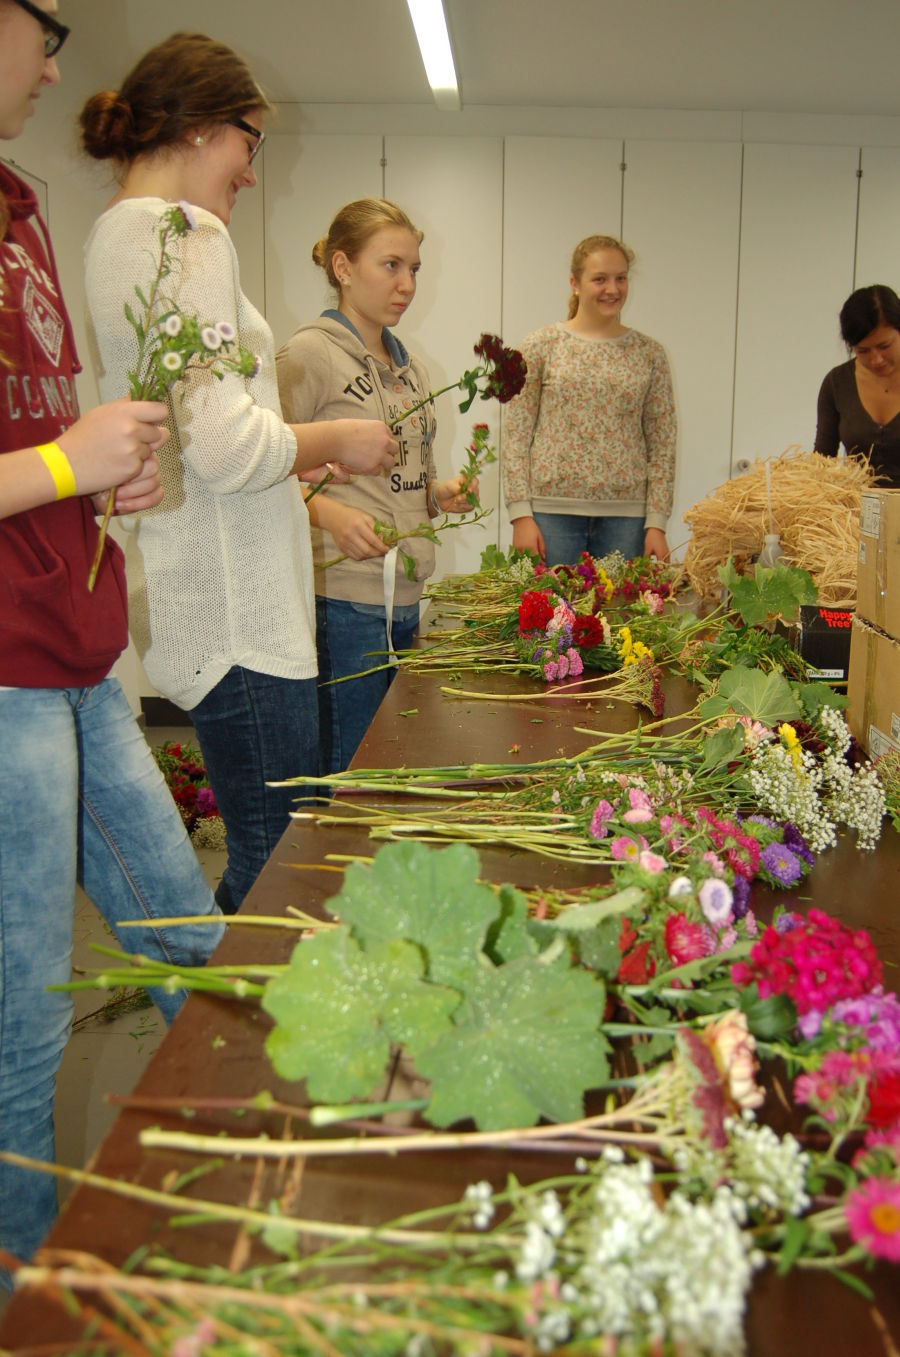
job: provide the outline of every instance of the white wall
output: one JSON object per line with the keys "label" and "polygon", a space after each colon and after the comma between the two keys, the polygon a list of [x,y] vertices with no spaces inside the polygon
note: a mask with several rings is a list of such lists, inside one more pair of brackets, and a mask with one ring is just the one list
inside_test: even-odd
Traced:
{"label": "white wall", "polygon": [[[671,360],[680,422],[676,507],[669,534],[672,545],[685,541],[681,513],[730,475],[743,457],[778,455],[790,443],[812,445],[817,388],[827,369],[844,357],[837,336],[837,309],[853,287],[878,280],[899,286],[893,223],[900,209],[900,118],[611,110],[465,108],[460,115],[441,114],[431,106],[282,106],[261,158],[261,191],[241,194],[232,224],[246,292],[267,312],[277,343],[330,302],[309,252],[339,206],[354,196],[384,192],[397,199],[426,231],[419,294],[402,328],[403,339],[428,364],[434,382],[456,378],[470,362],[472,345],[483,329],[499,332],[508,344],[565,313],[570,247],[590,231],[621,232],[638,253],[625,320],[663,341]],[[110,188],[73,159],[72,116],[63,88],[42,101],[41,115],[14,149],[19,163],[48,182],[53,241],[83,354],[82,243]],[[498,410],[488,403],[460,417],[449,394],[439,403],[438,465],[442,476],[458,469],[471,422],[484,417],[498,430]],[[450,535],[439,551],[439,572],[474,569],[485,541],[510,540],[502,504],[485,529]],[[499,483],[495,468],[485,477],[484,502],[499,504]],[[134,703],[147,682],[133,664],[128,693]],[[79,385],[83,405],[93,400],[96,388],[86,373]]]}

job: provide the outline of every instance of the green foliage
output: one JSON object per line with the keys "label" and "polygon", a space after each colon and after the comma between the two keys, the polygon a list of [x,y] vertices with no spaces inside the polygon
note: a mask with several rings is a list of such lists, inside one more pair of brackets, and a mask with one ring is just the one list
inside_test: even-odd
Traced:
{"label": "green foliage", "polygon": [[745,728],[739,724],[732,727],[724,727],[710,734],[704,741],[702,767],[711,771],[724,766],[738,758],[743,752],[746,736]]}
{"label": "green foliage", "polygon": [[441,1127],[469,1117],[485,1130],[537,1123],[541,1115],[555,1121],[575,1120],[583,1114],[583,1092],[602,1085],[609,1076],[608,1045],[600,1030],[605,1003],[605,987],[585,971],[570,969],[562,976],[557,968],[543,966],[539,958],[524,957],[499,967],[479,969],[474,975],[464,1002],[454,1015],[454,1026],[420,1057],[417,1068],[433,1082],[429,1119]]}
{"label": "green foliage", "polygon": [[327,906],[343,924],[296,946],[288,969],[267,983],[262,1003],[277,1023],[267,1040],[267,1051],[278,1074],[289,1079],[306,1079],[311,1099],[337,1104],[371,1097],[385,1076],[392,1049],[401,1046],[432,1085],[429,1118],[442,1126],[471,1116],[483,1130],[532,1123],[544,1116],[563,1121],[581,1116],[584,1091],[607,1081],[609,1046],[601,1030],[606,994],[603,982],[574,963],[562,934],[543,925],[539,930],[528,919],[525,899],[511,886],[496,894],[478,880],[479,859],[473,849],[459,844],[437,851],[415,843],[383,846],[371,864],[350,864],[340,893]]}
{"label": "green foliage", "polygon": [[733,605],[748,626],[754,626],[771,619],[779,618],[789,623],[798,619],[800,606],[815,603],[817,599],[817,589],[811,576],[807,571],[779,563],[770,568],[757,565],[753,576],[742,576],[736,570],[730,557],[728,562],[717,570],[720,579],[731,594]]}
{"label": "green foliage", "polygon": [[737,666],[722,675],[718,683],[716,693],[699,704],[699,709],[705,720],[731,713],[747,716],[769,727],[774,727],[783,722],[797,720],[803,713],[784,675],[776,671],[765,674],[760,670]]}

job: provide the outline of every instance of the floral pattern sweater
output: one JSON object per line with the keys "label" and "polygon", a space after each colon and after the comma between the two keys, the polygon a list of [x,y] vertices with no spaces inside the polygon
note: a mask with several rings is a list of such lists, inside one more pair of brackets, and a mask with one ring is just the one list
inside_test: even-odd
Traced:
{"label": "floral pattern sweater", "polygon": [[644,518],[646,527],[664,528],[672,508],[677,428],[670,371],[662,345],[634,329],[614,339],[585,338],[559,322],[530,334],[521,347],[529,369],[525,389],[506,409],[502,453],[504,492],[510,520],[540,512]]}

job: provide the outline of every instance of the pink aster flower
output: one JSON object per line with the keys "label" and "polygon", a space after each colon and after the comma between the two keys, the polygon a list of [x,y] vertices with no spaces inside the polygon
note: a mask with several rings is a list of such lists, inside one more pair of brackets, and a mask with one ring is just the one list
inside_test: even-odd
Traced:
{"label": "pink aster flower", "polygon": [[654,874],[665,871],[667,864],[665,859],[649,850],[645,850],[640,853],[639,864],[642,868]]}
{"label": "pink aster flower", "polygon": [[591,822],[590,829],[591,836],[596,839],[604,839],[608,834],[607,822],[614,816],[614,807],[605,799],[600,801],[594,811]]}
{"label": "pink aster flower", "polygon": [[682,912],[667,917],[665,927],[665,947],[670,960],[676,966],[713,954],[715,943],[709,927],[690,921]]}
{"label": "pink aster flower", "polygon": [[844,1208],[851,1238],[874,1256],[900,1263],[900,1184],[887,1179],[871,1178],[848,1195]]}
{"label": "pink aster flower", "polygon": [[715,852],[710,850],[702,854],[701,861],[710,868],[716,877],[722,877],[724,874],[724,864]]}
{"label": "pink aster flower", "polygon": [[647,793],[641,789],[632,787],[628,792],[630,807],[624,814],[623,818],[626,823],[645,823],[653,819],[654,815],[651,800]]}
{"label": "pink aster flower", "polygon": [[545,681],[550,682],[556,680],[558,673],[558,664],[554,661],[549,661],[544,666],[543,672]]}
{"label": "pink aster flower", "polygon": [[617,861],[639,861],[641,850],[640,845],[629,836],[624,835],[618,837],[611,842],[610,849],[612,858]]}

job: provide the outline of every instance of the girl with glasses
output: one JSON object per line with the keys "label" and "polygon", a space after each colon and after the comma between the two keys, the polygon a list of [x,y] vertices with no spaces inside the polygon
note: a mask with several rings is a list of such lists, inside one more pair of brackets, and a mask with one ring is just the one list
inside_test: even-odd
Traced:
{"label": "girl with glasses", "polygon": [[[111,668],[128,642],[122,553],[110,542],[93,593],[86,587],[109,487],[116,486],[115,510],[126,515],[152,510],[162,498],[157,452],[167,438],[165,404],[120,400],[79,415],[74,378],[80,367],[47,230],[29,185],[0,164],[0,831],[0,1148],[48,1161],[54,1158],[53,1108],[56,1074],[71,1026],[72,998],[45,987],[70,981],[76,880],[111,925],[183,914],[220,916],[175,805]],[[19,137],[40,96],[60,79],[54,55],[67,31],[48,9],[20,0],[0,0],[0,140]],[[26,1260],[39,1245],[57,1213],[54,1178],[0,1164],[0,1247]],[[219,924],[122,930],[121,947],[187,966],[203,965],[223,933]],[[171,1020],[184,998],[184,992],[156,996],[165,1020]],[[0,1268],[0,1286],[9,1286],[10,1276]]]}
{"label": "girl with glasses", "polygon": [[284,423],[278,400],[272,335],[263,317],[241,292],[237,258],[227,228],[238,192],[257,183],[253,163],[269,105],[242,59],[233,50],[201,34],[179,33],[147,52],[116,91],[93,95],[80,114],[84,147],[92,157],[114,163],[120,186],[87,243],[86,287],[101,360],[100,388],[105,396],[123,393],[137,362],[137,339],[123,309],[148,282],[148,267],[164,212],[181,199],[191,204],[197,227],[169,243],[174,265],[164,284],[179,311],[228,328],[239,345],[260,357],[254,376],[194,371],[171,393],[168,426],[174,434],[161,457],[164,503],[139,519],[128,546],[132,633],[151,683],[190,715],[227,833],[228,862],[216,896],[224,911],[236,911],[287,826],[298,789],[265,784],[318,771],[315,624],[309,522],[297,477],[317,481],[334,461],[339,479],[392,469],[398,444],[383,421],[345,418],[321,424]]}

